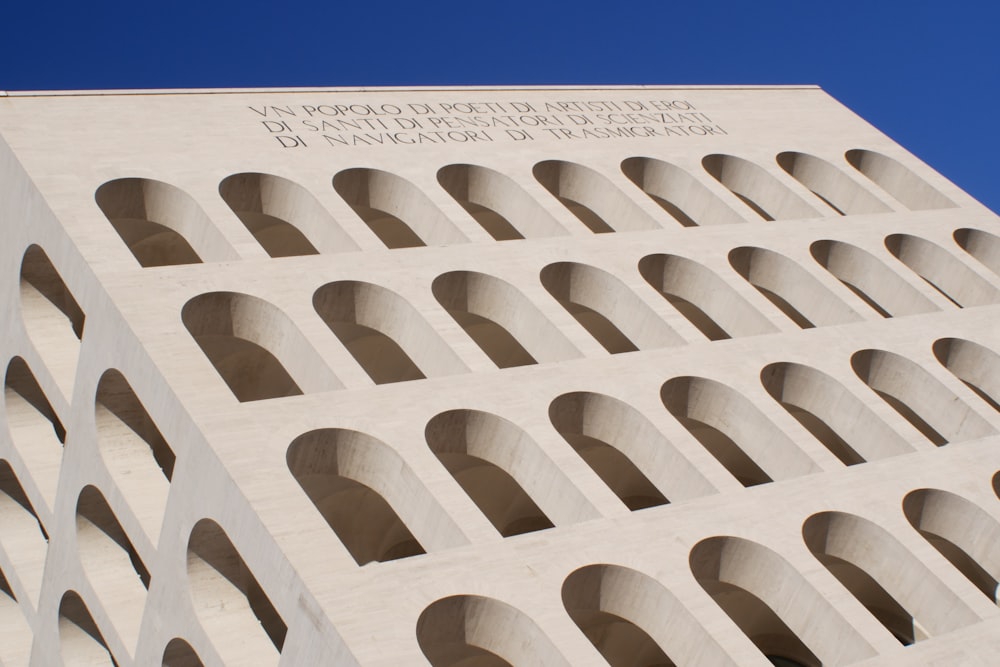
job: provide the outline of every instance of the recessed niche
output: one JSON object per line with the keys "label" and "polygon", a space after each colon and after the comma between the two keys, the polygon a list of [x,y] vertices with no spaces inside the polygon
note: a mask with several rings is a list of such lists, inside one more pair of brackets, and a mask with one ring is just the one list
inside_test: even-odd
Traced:
{"label": "recessed niche", "polygon": [[804,522],[802,531],[805,544],[821,564],[904,646],[978,622],[978,617],[898,540],[883,528],[864,518],[841,512],[822,512],[811,516]]}
{"label": "recessed niche", "polygon": [[16,577],[27,594],[32,604],[37,606],[48,547],[48,536],[11,466],[6,460],[0,460],[0,541],[14,569],[5,573],[9,577]]}
{"label": "recessed niche", "polygon": [[677,377],[666,382],[661,389],[661,398],[665,407],[739,482],[748,487],[816,472],[819,468],[756,407],[738,392],[716,381],[697,377]]}
{"label": "recessed niche", "polygon": [[502,280],[481,273],[465,271],[454,271],[437,277],[431,286],[436,299],[498,368],[504,368],[577,358],[581,355],[547,318],[514,286]]}
{"label": "recessed niche", "polygon": [[885,238],[885,246],[893,255],[947,299],[959,307],[987,305],[1000,302],[1000,291],[978,275],[949,253],[935,244],[920,238],[906,234],[895,234]]}
{"label": "recessed niche", "polygon": [[794,664],[816,667],[826,664],[848,664],[873,656],[875,651],[808,581],[779,554],[755,542],[737,537],[719,536],[702,540],[691,551],[689,558],[692,573],[705,591],[772,664]]}
{"label": "recessed niche", "polygon": [[752,247],[740,247],[729,252],[729,261],[732,267],[785,315],[801,328],[842,324],[860,321],[861,317],[794,261],[774,251]]}
{"label": "recessed niche", "polygon": [[28,248],[23,257],[20,275],[20,297],[22,318],[29,337],[67,400],[71,399],[85,322],[85,315],[43,249],[35,244]]}
{"label": "recessed niche", "polygon": [[853,149],[844,153],[847,162],[870,180],[912,210],[920,210],[954,208],[955,204],[906,167],[894,159],[873,151],[861,149]]}
{"label": "recessed niche", "polygon": [[113,659],[102,635],[83,600],[73,591],[67,591],[60,602],[58,627],[61,652],[64,665],[70,666],[107,667],[117,667],[117,662]]}
{"label": "recessed niche", "polygon": [[684,342],[637,295],[615,276],[594,267],[572,262],[559,262],[546,266],[540,273],[541,284],[560,304],[569,313],[611,354],[676,345]]}
{"label": "recessed niche", "polygon": [[743,299],[736,291],[709,269],[689,259],[674,255],[656,254],[644,257],[638,264],[639,271],[646,281],[709,340],[718,340],[776,332],[777,328]]}
{"label": "recessed niche", "polygon": [[831,377],[817,370],[796,363],[774,363],[761,370],[761,382],[770,395],[793,417],[845,465],[852,465],[913,451],[905,441],[872,412],[864,403]]}
{"label": "recessed niche", "polygon": [[405,179],[390,173],[376,169],[356,168],[342,171],[333,177],[333,187],[337,192],[387,248],[401,248],[431,245],[450,245],[468,241],[421,190]]}
{"label": "recessed niche", "polygon": [[19,357],[14,357],[8,365],[5,377],[4,398],[7,423],[12,441],[49,507],[54,507],[66,433],[65,429],[26,363]]}
{"label": "recessed niche", "polygon": [[889,207],[842,172],[827,161],[807,154],[795,152],[783,152],[777,156],[776,160],[779,166],[825,203],[830,208],[840,215],[871,214],[891,212]]}
{"label": "recessed niche", "polygon": [[162,667],[204,667],[202,662],[194,650],[185,640],[178,638],[174,638],[167,645],[164,650],[162,661]]}
{"label": "recessed niche", "polygon": [[336,251],[358,250],[357,246],[309,191],[290,180],[274,175],[259,173],[242,173],[229,176],[220,183],[219,190],[221,196],[266,252],[272,257],[282,257],[318,254],[317,243]]}
{"label": "recessed niche", "polygon": [[759,166],[744,159],[729,155],[716,154],[703,157],[702,164],[706,171],[728,189],[750,209],[765,221],[819,217],[818,213],[773,176]]}
{"label": "recessed niche", "polygon": [[419,645],[424,655],[433,667],[570,667],[568,663],[548,638],[531,619],[510,605],[491,598],[475,595],[457,595],[437,600],[424,609],[417,622],[416,634]]}
{"label": "recessed niche", "polygon": [[658,225],[604,176],[589,168],[574,163],[552,160],[537,163],[533,170],[535,178],[593,233],[603,233],[659,229]]}
{"label": "recessed niche", "polygon": [[313,295],[313,304],[318,314],[375,383],[382,384],[463,372],[467,369],[427,322],[410,303],[392,291],[370,283],[351,281],[342,281],[321,286]]}
{"label": "recessed niche", "polygon": [[465,164],[455,164],[444,167],[438,171],[437,177],[440,185],[497,241],[560,236],[568,233],[545,210],[512,179],[494,170],[481,166]]}
{"label": "recessed niche", "polygon": [[971,390],[997,411],[1000,411],[1000,355],[986,347],[970,341],[954,338],[945,338],[934,342],[933,351],[938,361]]}
{"label": "recessed niche", "polygon": [[707,188],[685,170],[663,161],[646,157],[633,157],[622,162],[621,167],[623,173],[681,226],[687,227],[743,223],[742,218],[726,205]]}
{"label": "recessed niche", "polygon": [[937,307],[885,264],[866,251],[845,242],[821,239],[810,246],[810,252],[816,261],[870,307],[884,317],[892,317],[938,311]]}
{"label": "recessed niche", "polygon": [[195,525],[190,536],[187,551],[187,569],[189,586],[197,617],[224,664],[231,665],[278,665],[287,632],[287,626],[222,528],[211,519],[203,519]]}
{"label": "recessed niche", "polygon": [[96,192],[96,202],[141,266],[150,267],[199,263],[205,259],[228,259],[234,255],[231,248],[194,199],[177,187],[156,180],[141,178],[124,178],[106,182]]}
{"label": "recessed niche", "polygon": [[925,437],[937,446],[959,441],[980,438],[995,433],[994,429],[957,396],[925,370],[915,363],[897,354],[880,350],[869,349],[857,352],[851,357],[851,364],[858,377]]}
{"label": "recessed niche", "polygon": [[953,235],[957,244],[964,250],[1000,277],[1000,237],[985,231],[967,228],[956,230]]}
{"label": "recessed niche", "polygon": [[104,609],[124,642],[130,647],[134,647],[138,637],[150,579],[150,575],[141,558],[100,491],[95,486],[86,486],[78,498],[76,514],[76,530],[78,553],[87,577]]}
{"label": "recessed niche", "polygon": [[443,519],[443,510],[430,498],[413,472],[393,449],[376,439],[363,433],[342,429],[319,429],[304,434],[293,440],[287,451],[286,459],[290,471],[313,504],[360,566],[373,561],[382,562],[425,553],[425,549],[399,514],[415,517],[427,527]]}

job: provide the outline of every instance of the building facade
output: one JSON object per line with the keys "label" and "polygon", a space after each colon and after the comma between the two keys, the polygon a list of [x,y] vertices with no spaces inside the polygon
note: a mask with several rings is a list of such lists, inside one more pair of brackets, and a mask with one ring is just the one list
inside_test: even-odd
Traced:
{"label": "building facade", "polygon": [[513,667],[700,665],[994,665],[1000,652],[1000,223],[995,215],[816,87],[643,87],[639,88],[298,90],[9,93],[0,98],[0,354],[6,383],[0,415],[0,659],[3,665],[308,665]]}

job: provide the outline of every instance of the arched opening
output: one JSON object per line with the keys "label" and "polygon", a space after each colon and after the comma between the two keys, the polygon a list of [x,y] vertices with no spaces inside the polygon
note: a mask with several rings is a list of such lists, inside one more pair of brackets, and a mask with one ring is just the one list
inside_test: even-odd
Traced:
{"label": "arched opening", "polygon": [[4,385],[4,403],[7,424],[11,439],[17,451],[49,506],[54,506],[66,434],[65,429],[23,358],[14,357],[8,365]]}
{"label": "arched opening", "polygon": [[476,165],[456,164],[444,167],[438,171],[437,177],[440,184],[494,239],[499,241],[565,235],[566,231],[528,194],[512,179],[494,170]]}
{"label": "arched opening", "polygon": [[852,367],[859,378],[924,436],[938,446],[957,441],[980,438],[995,432],[992,427],[954,394],[919,365],[899,355],[885,351],[869,349],[857,352],[851,358]]}
{"label": "arched opening", "polygon": [[414,308],[405,300],[390,290],[368,283],[353,281],[341,281],[322,286],[314,293],[313,304],[318,314],[376,384],[390,383],[425,378],[424,368],[432,375],[442,375],[463,372],[467,369]]}
{"label": "arched opening", "polygon": [[875,652],[794,567],[778,554],[760,544],[736,537],[720,536],[702,540],[692,550],[689,557],[690,567],[698,583],[772,664],[794,664],[815,667],[825,664],[847,664],[873,656]]}
{"label": "arched opening", "polygon": [[903,502],[904,513],[911,525],[939,552],[994,603],[1000,602],[1000,552],[995,548],[1000,542],[1000,523],[976,505],[953,493],[934,489],[920,489],[907,494]]}
{"label": "arched opening", "polygon": [[817,370],[796,363],[774,363],[761,370],[761,382],[770,395],[793,417],[845,465],[852,465],[912,451],[905,441],[872,412],[864,403],[831,377]]}
{"label": "arched opening", "polygon": [[839,241],[823,240],[810,245],[810,252],[816,261],[870,307],[884,317],[890,317],[931,312],[938,310],[930,301],[882,262],[867,252],[853,245]]}
{"label": "arched opening", "polygon": [[128,382],[120,372],[110,368],[101,377],[96,393],[95,412],[99,448],[105,465],[147,534],[155,544],[158,535],[176,460],[174,453]]}
{"label": "arched opening", "polygon": [[20,274],[20,297],[22,318],[29,337],[65,396],[71,399],[85,322],[85,315],[43,249],[37,245],[31,245],[24,254]]}
{"label": "arched opening", "polygon": [[1000,302],[1000,291],[976,274],[955,257],[935,244],[920,238],[906,234],[894,234],[885,238],[885,245],[892,254],[939,293],[960,308],[965,307],[987,305]]}
{"label": "arched opening", "polygon": [[935,635],[951,631],[978,621],[977,616],[969,609],[892,535],[872,522],[854,515],[838,512],[823,512],[810,516],[803,525],[803,537],[807,546],[820,563],[890,632],[905,646]]}
{"label": "arched opening", "polygon": [[906,167],[894,159],[873,151],[862,149],[854,149],[846,152],[845,157],[848,163],[874,183],[910,209],[919,210],[954,208],[955,204]]}
{"label": "arched opening", "polygon": [[891,212],[889,207],[842,172],[827,161],[811,155],[795,152],[784,152],[775,157],[778,165],[837,213],[841,215],[868,214]]}
{"label": "arched opening", "polygon": [[337,192],[388,249],[461,243],[468,241],[422,191],[408,181],[393,174],[375,169],[355,168],[339,172],[333,179],[333,187]]}
{"label": "arched opening", "polygon": [[559,361],[580,357],[579,353],[569,342],[520,291],[505,281],[478,272],[454,271],[437,277],[432,284],[432,290],[436,299],[499,369],[552,361]]}
{"label": "arched opening", "polygon": [[703,157],[702,164],[705,170],[765,221],[819,217],[818,213],[773,176],[759,166],[742,158],[720,154],[714,154]]}
{"label": "arched opening", "polygon": [[638,296],[615,276],[590,266],[571,262],[558,262],[544,267],[539,275],[542,285],[609,353],[613,354],[678,344],[683,342]]}
{"label": "arched opening", "polygon": [[963,228],[954,232],[953,238],[960,247],[1000,277],[1000,237],[994,234],[977,229]]}
{"label": "arched opening", "polygon": [[195,525],[190,536],[187,551],[188,581],[196,613],[224,664],[238,665],[247,664],[277,665],[287,632],[287,626],[222,528],[211,519],[203,519]]}
{"label": "arched opening", "polygon": [[494,599],[476,595],[456,595],[437,600],[424,609],[417,622],[416,633],[419,645],[424,655],[433,667],[569,667],[568,663],[534,622],[514,607]]}
{"label": "arched opening", "polygon": [[682,315],[710,340],[721,340],[735,337],[777,332],[776,328],[771,324],[731,287],[714,273],[696,262],[676,255],[654,254],[642,258],[637,266],[644,279]]}
{"label": "arched opening", "polygon": [[0,541],[13,567],[13,572],[6,572],[8,577],[16,577],[32,603],[37,606],[47,554],[48,536],[31,503],[24,491],[13,469],[7,461],[0,459]]}
{"label": "arched opening", "polygon": [[801,328],[808,328],[841,324],[860,321],[861,317],[794,261],[776,252],[756,247],[740,247],[729,252],[729,261],[732,267],[785,315]]}
{"label": "arched opening", "polygon": [[317,243],[322,239],[334,252],[359,249],[311,193],[299,185],[287,179],[264,173],[241,173],[229,176],[220,183],[219,192],[227,204],[271,257],[283,257],[318,254]]}
{"label": "arched opening", "polygon": [[162,667],[204,667],[202,662],[192,647],[185,640],[178,638],[174,638],[167,645],[164,650],[162,661]]}
{"label": "arched opening", "polygon": [[736,224],[745,222],[707,188],[685,170],[663,161],[646,157],[633,157],[622,162],[621,169],[626,176],[679,224],[686,227],[721,224]]}
{"label": "arched opening", "polygon": [[933,351],[938,361],[971,390],[997,411],[1000,411],[1000,355],[986,347],[970,341],[956,338],[943,338],[933,343]]}
{"label": "arched opening", "polygon": [[416,494],[404,492],[406,487],[420,483],[398,455],[390,448],[376,439],[359,432],[342,429],[320,429],[303,434],[291,442],[285,458],[290,471],[311,501],[360,566],[373,561],[382,562],[426,553],[423,547],[397,513],[389,499],[394,500],[397,507],[405,507],[404,503],[417,501]]}
{"label": "arched opening", "polygon": [[58,625],[61,653],[64,665],[86,665],[90,667],[117,667],[117,663],[111,655],[102,635],[85,604],[78,594],[73,591],[68,591],[63,595],[59,608],[59,620]]}
{"label": "arched opening", "polygon": [[555,160],[537,163],[532,170],[536,180],[557,199],[593,233],[603,233],[659,229],[658,225],[609,181],[606,177],[591,169],[577,164]]}
{"label": "arched opening", "polygon": [[150,579],[150,573],[101,493],[95,486],[86,486],[78,498],[76,513],[77,544],[81,563],[94,590],[120,636],[131,647],[137,642]]}
{"label": "arched opening", "polygon": [[33,632],[22,611],[10,584],[0,569],[0,663],[7,665],[28,665],[32,648]]}
{"label": "arched opening", "polygon": [[739,482],[748,487],[815,472],[819,469],[798,447],[779,430],[748,400],[736,391],[716,381],[697,377],[677,377],[666,382],[661,389],[661,398],[665,407]]}

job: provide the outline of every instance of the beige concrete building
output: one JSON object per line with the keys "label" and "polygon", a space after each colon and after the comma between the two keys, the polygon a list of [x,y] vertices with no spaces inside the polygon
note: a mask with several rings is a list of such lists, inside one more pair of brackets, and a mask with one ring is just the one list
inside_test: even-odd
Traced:
{"label": "beige concrete building", "polygon": [[816,87],[425,89],[10,93],[0,97],[0,353],[6,383],[0,417],[0,659],[3,665],[191,665],[515,667],[722,665],[997,665],[1000,653],[1000,223],[995,215]]}

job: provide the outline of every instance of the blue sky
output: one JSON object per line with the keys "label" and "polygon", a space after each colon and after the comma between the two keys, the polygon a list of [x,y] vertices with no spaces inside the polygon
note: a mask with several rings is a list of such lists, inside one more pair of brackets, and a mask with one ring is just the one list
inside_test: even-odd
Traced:
{"label": "blue sky", "polygon": [[806,0],[692,2],[561,2],[506,0],[260,2],[256,0],[157,3],[112,1],[47,3],[12,0],[4,9],[4,33],[0,45],[0,90],[304,86],[624,84],[818,84],[995,211],[1000,211],[997,160],[1000,144],[997,122],[1000,99],[1000,2],[993,0],[939,2],[911,0],[817,2]]}

